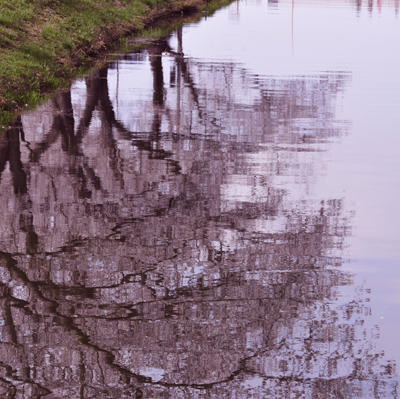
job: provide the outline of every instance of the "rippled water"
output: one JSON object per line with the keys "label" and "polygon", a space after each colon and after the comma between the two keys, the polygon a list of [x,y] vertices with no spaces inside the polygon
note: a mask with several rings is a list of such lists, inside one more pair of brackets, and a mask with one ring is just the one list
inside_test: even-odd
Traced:
{"label": "rippled water", "polygon": [[400,358],[400,238],[398,202],[400,195],[400,100],[399,1],[254,1],[236,2],[197,23],[187,24],[142,50],[115,59],[93,75],[81,80],[34,111],[24,113],[0,142],[0,198],[3,205],[0,222],[0,395],[9,398],[398,398],[398,365]]}

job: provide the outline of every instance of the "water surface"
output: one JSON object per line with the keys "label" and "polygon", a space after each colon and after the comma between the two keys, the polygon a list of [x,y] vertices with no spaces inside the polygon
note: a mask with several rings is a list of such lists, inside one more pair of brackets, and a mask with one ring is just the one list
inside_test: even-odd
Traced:
{"label": "water surface", "polygon": [[399,156],[400,100],[399,1],[314,1],[239,1],[194,24],[187,24],[143,49],[114,59],[90,77],[73,82],[71,89],[60,93],[34,111],[24,113],[0,142],[0,195],[3,206],[0,222],[0,394],[10,398],[351,398],[398,398],[400,344],[398,340],[400,303]]}

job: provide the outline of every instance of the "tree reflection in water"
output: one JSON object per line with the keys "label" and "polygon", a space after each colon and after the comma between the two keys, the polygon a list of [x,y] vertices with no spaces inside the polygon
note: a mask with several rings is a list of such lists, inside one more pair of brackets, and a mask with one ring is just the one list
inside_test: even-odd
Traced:
{"label": "tree reflection in water", "polygon": [[335,102],[349,76],[338,73],[284,80],[258,77],[232,63],[209,64],[183,58],[182,31],[177,32],[178,51],[173,51],[167,39],[154,42],[147,50],[122,57],[118,70],[127,84],[132,65],[149,63],[153,81],[152,96],[133,93],[116,105],[110,97],[110,77],[116,74],[114,61],[69,91],[60,93],[36,111],[24,114],[0,141],[1,199],[4,211],[0,222],[1,318],[1,397],[48,398],[133,398],[137,397],[192,398],[224,397],[237,398],[284,397],[358,398],[396,396],[395,365],[374,346],[375,333],[363,326],[368,313],[368,293],[361,286],[358,300],[340,305],[337,299],[339,286],[352,284],[352,276],[340,270],[342,250],[351,228],[351,216],[345,212],[343,199],[313,198],[307,193],[318,177],[327,142],[346,133],[347,123],[336,119]]}

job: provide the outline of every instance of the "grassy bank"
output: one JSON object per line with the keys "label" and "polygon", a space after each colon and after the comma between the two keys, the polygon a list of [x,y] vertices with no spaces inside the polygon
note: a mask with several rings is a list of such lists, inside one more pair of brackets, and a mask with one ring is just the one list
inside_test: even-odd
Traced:
{"label": "grassy bank", "polygon": [[181,13],[198,10],[205,5],[205,0],[12,0],[0,0],[0,126],[7,124],[14,113],[23,108],[35,106],[43,95],[68,84],[72,78],[87,70],[97,55],[103,53],[121,37],[134,32],[139,32],[163,18],[168,18]]}

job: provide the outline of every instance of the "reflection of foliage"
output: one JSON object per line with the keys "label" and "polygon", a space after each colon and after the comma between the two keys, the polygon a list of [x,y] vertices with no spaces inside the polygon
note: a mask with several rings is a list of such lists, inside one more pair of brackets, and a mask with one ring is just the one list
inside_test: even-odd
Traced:
{"label": "reflection of foliage", "polygon": [[[367,397],[366,390],[383,390],[395,387],[384,379],[394,376],[394,364],[385,362],[383,354],[376,351],[362,324],[366,316],[363,296],[340,308],[335,302],[339,286],[352,284],[352,276],[340,271],[340,254],[351,226],[342,200],[311,201],[293,192],[312,182],[322,146],[330,137],[341,134],[346,125],[334,120],[334,98],[344,85],[344,76],[331,74],[320,79],[284,81],[256,81],[246,103],[241,100],[241,88],[254,78],[230,64],[207,67],[181,58],[182,39],[178,31],[179,50],[175,53],[164,40],[153,43],[147,50],[153,81],[152,97],[145,101],[132,99],[124,113],[132,118],[126,123],[118,118],[109,94],[109,71],[106,67],[87,79],[78,97],[86,99],[80,109],[69,92],[61,93],[35,114],[28,114],[0,145],[2,184],[8,187],[13,180],[15,195],[3,190],[0,194],[9,207],[0,223],[2,292],[1,306],[4,359],[14,359],[3,366],[13,371],[0,380],[0,388],[9,395],[21,382],[38,396],[50,390],[55,398],[76,395],[115,397],[140,397],[142,390],[149,397],[293,397],[304,394],[308,397]],[[167,50],[173,57],[169,89],[164,80],[166,75],[162,55]],[[29,122],[38,118],[47,128],[37,132]],[[298,123],[305,118],[313,128],[304,131]],[[33,373],[25,374],[28,363]]]}

